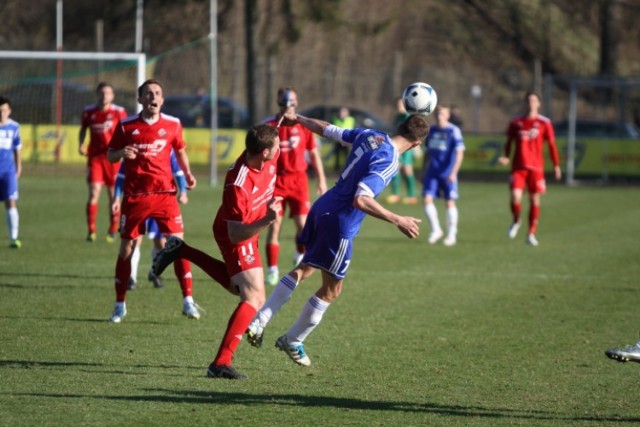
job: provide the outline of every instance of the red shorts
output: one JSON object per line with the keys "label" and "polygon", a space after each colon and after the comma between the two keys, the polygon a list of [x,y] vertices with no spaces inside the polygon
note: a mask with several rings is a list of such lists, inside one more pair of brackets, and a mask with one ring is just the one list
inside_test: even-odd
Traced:
{"label": "red shorts", "polygon": [[289,216],[307,215],[310,210],[310,202],[308,178],[306,172],[297,172],[278,176],[274,193],[275,197],[283,197],[282,208],[279,215],[283,216],[288,205],[290,211]]}
{"label": "red shorts", "polygon": [[[216,239],[225,263],[228,275],[231,277],[243,271],[255,268],[262,268],[262,264],[258,242],[258,236],[237,244],[233,244],[226,239]],[[215,239],[215,230],[214,237]]]}
{"label": "red shorts", "polygon": [[510,185],[512,190],[517,189],[523,190],[526,184],[529,194],[536,194],[534,193],[544,194],[546,191],[546,183],[543,171],[538,171],[527,169],[519,169],[512,172]]}
{"label": "red shorts", "polygon": [[125,196],[121,205],[120,233],[121,239],[133,239],[146,233],[145,222],[147,218],[152,218],[156,220],[160,233],[167,234],[183,233],[184,231],[182,218],[175,193],[154,193],[150,194],[135,196]]}
{"label": "red shorts", "polygon": [[97,156],[89,157],[87,167],[87,181],[89,184],[98,183],[103,184],[109,187],[114,187],[118,170],[120,166],[120,162],[113,163],[109,162],[106,153]]}

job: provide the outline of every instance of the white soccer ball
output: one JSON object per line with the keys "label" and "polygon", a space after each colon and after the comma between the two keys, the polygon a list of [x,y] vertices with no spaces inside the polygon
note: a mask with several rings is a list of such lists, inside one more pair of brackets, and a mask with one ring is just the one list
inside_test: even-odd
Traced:
{"label": "white soccer ball", "polygon": [[417,82],[411,84],[406,87],[403,93],[402,98],[406,111],[410,113],[418,113],[428,115],[432,113],[435,109],[437,104],[437,93],[429,84],[421,82]]}

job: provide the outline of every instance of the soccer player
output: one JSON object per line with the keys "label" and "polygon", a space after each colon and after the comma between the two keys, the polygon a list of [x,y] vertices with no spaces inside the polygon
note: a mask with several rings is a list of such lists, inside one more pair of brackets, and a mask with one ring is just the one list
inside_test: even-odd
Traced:
{"label": "soccer player", "polygon": [[629,346],[622,348],[615,348],[609,349],[605,351],[605,355],[611,359],[616,360],[620,362],[624,362],[631,361],[640,363],[640,340],[635,345]]}
{"label": "soccer player", "polygon": [[521,224],[520,219],[522,195],[525,187],[528,189],[530,206],[528,231],[526,243],[533,246],[538,246],[538,241],[535,236],[540,214],[540,196],[546,192],[546,184],[544,174],[544,166],[543,149],[544,141],[548,143],[549,154],[553,163],[555,179],[559,181],[562,175],[560,170],[558,153],[555,143],[554,129],[550,120],[546,117],[539,114],[540,104],[540,96],[534,92],[527,92],[525,96],[526,113],[516,117],[511,120],[508,127],[504,155],[498,159],[502,165],[508,165],[510,161],[511,145],[515,144],[515,152],[512,167],[510,182],[511,196],[510,203],[513,221],[508,230],[508,236],[512,239],[516,237]]}
{"label": "soccer player", "polygon": [[[196,180],[191,172],[180,120],[161,113],[161,108],[164,102],[162,85],[156,80],[147,80],[138,89],[138,101],[142,106],[142,110],[139,114],[124,119],[119,123],[109,144],[108,158],[112,163],[125,159],[125,179],[121,211],[120,232],[121,242],[115,270],[115,282],[116,300],[113,312],[109,320],[113,323],[120,323],[127,313],[125,300],[131,271],[131,256],[134,249],[136,238],[145,233],[145,220],[150,217],[157,221],[160,232],[166,235],[183,236],[183,225],[182,216],[175,196],[176,188],[170,166],[171,151],[174,150],[179,164],[184,173],[188,189],[195,188]],[[185,260],[180,260],[173,266],[183,293],[183,312],[188,318],[199,319],[200,315],[192,296],[192,276],[190,264]]]}
{"label": "soccer player", "polygon": [[17,207],[18,193],[18,180],[22,172],[21,141],[19,123],[10,118],[11,112],[11,101],[5,97],[0,97],[0,201],[4,201],[6,210],[6,219],[9,231],[10,247],[16,249],[21,248],[21,242],[18,238],[19,228],[19,215]]}
{"label": "soccer player", "polygon": [[230,319],[217,354],[207,370],[207,375],[214,378],[247,379],[245,375],[238,373],[232,365],[232,359],[246,329],[265,300],[264,274],[258,244],[259,234],[278,218],[282,200],[273,197],[276,180],[277,159],[280,151],[278,131],[274,126],[260,124],[249,129],[245,141],[245,150],[226,173],[222,202],[213,223],[213,234],[222,254],[224,262],[217,260],[174,237],[168,238],[166,246],[154,260],[153,269],[157,276],[174,260],[188,259],[199,267],[231,293],[240,296],[240,302]]}
{"label": "soccer player", "polygon": [[444,234],[440,225],[434,199],[442,195],[445,200],[447,212],[447,235],[443,242],[447,246],[452,246],[456,244],[458,219],[458,209],[456,203],[459,195],[458,190],[458,173],[464,157],[464,145],[461,131],[457,126],[449,122],[450,109],[443,106],[438,106],[435,111],[436,125],[431,127],[426,140],[424,161],[425,171],[423,178],[423,191],[424,209],[432,230],[427,242],[434,245]]}
{"label": "soccer player", "polygon": [[[401,200],[400,193],[402,181],[404,179],[407,189],[407,196],[402,200],[403,204],[417,204],[414,168],[413,169],[414,155],[413,150],[408,150],[400,155],[400,172],[393,177],[391,185],[392,194],[387,197],[386,202],[390,204],[398,203]],[[396,99],[397,113],[393,120],[393,127],[396,128],[407,119],[410,114],[405,110],[403,99],[400,97]]]}
{"label": "soccer player", "polygon": [[[152,218],[148,218],[145,222],[146,235],[153,243],[151,254],[151,260],[153,260],[159,251],[164,247],[166,238],[159,231],[156,220]],[[180,204],[188,204],[187,186],[183,171],[181,169],[174,152],[172,150],[171,157],[171,168],[178,190],[178,200]],[[128,290],[133,290],[137,288],[137,275],[140,258],[140,248],[143,238],[142,234],[136,238],[136,241],[131,258],[131,274],[128,284]],[[124,162],[122,162],[116,179],[114,197],[114,204],[112,204],[112,209],[115,213],[120,211],[122,193],[124,185]],[[153,283],[155,288],[162,288],[163,284],[161,278],[155,275],[151,268],[147,275],[148,280]]]}
{"label": "soccer player", "polygon": [[[125,109],[113,103],[115,97],[113,88],[109,83],[101,82],[96,89],[97,103],[85,107],[82,114],[81,126],[79,134],[79,153],[88,158],[87,165],[88,200],[86,206],[87,229],[88,227],[87,241],[92,242],[96,240],[96,221],[98,209],[98,203],[103,185],[107,185],[109,198],[109,208],[112,204],[114,199],[114,187],[118,169],[118,164],[109,162],[107,156],[108,144],[120,120],[127,116]],[[110,222],[106,238],[108,242],[113,242],[118,227],[119,219],[118,215],[114,213],[109,209]],[[90,139],[88,147],[85,143],[86,132],[90,130]]]}
{"label": "soccer player", "polygon": [[320,195],[327,191],[326,181],[322,162],[313,133],[302,126],[283,117],[285,113],[293,114],[298,104],[297,94],[294,89],[286,87],[278,89],[277,100],[280,110],[277,114],[264,120],[262,123],[278,127],[280,143],[280,155],[278,162],[275,196],[282,198],[283,208],[280,216],[268,229],[266,246],[267,270],[266,283],[272,286],[277,284],[279,277],[278,263],[280,250],[279,237],[282,224],[282,220],[287,204],[296,228],[296,249],[293,262],[294,266],[298,264],[304,252],[304,246],[297,243],[297,238],[302,230],[310,208],[310,202],[306,155],[307,153],[317,178],[316,193]]}
{"label": "soccer player", "polygon": [[264,329],[267,324],[290,297],[301,281],[307,278],[317,269],[321,270],[322,284],[319,290],[306,302],[299,316],[287,332],[276,340],[276,346],[283,351],[298,365],[309,366],[311,362],[304,349],[303,342],[320,322],[329,305],[340,295],[345,277],[351,261],[353,242],[359,231],[363,220],[368,215],[392,223],[410,239],[418,236],[420,219],[398,215],[384,208],[375,199],[389,183],[398,170],[398,159],[400,154],[421,144],[428,132],[429,127],[423,115],[412,115],[398,127],[396,135],[390,136],[376,130],[359,128],[348,130],[337,127],[326,122],[297,115],[296,120],[304,126],[316,133],[351,145],[351,152],[336,184],[314,203],[300,238],[307,250],[300,264],[282,278],[246,332],[249,343],[258,348],[262,342]]}

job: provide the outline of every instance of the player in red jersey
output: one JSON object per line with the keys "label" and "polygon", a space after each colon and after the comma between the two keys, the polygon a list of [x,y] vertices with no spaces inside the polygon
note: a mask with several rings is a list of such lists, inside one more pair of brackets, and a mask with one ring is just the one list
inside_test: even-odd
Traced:
{"label": "player in red jersey", "polygon": [[[183,222],[176,196],[176,187],[170,165],[171,150],[174,150],[179,164],[184,173],[188,189],[195,188],[196,180],[191,172],[181,125],[179,119],[160,113],[164,101],[162,86],[157,80],[147,80],[138,89],[138,102],[143,106],[140,114],[121,120],[109,144],[108,158],[112,162],[118,162],[124,158],[124,185],[121,209],[120,231],[121,243],[115,271],[115,281],[116,301],[114,310],[110,318],[111,323],[120,323],[126,315],[126,305],[125,300],[131,269],[131,257],[137,237],[145,233],[145,220],[152,217],[156,220],[160,232],[166,235],[183,236]],[[181,260],[173,266],[182,290],[183,298],[183,313],[189,318],[198,319],[200,315],[192,296],[192,276],[190,264],[185,260]],[[120,202],[116,202],[112,209],[117,210]]]}
{"label": "player in red jersey", "polygon": [[[102,82],[96,87],[97,103],[85,107],[82,114],[81,128],[79,134],[79,154],[88,157],[87,168],[88,198],[86,206],[86,212],[88,232],[87,241],[96,241],[96,221],[98,209],[98,203],[103,184],[107,186],[109,198],[109,207],[113,203],[115,182],[119,165],[108,161],[107,154],[108,144],[120,120],[127,116],[125,109],[112,103],[115,97],[113,88],[109,83]],[[106,241],[113,242],[115,234],[118,228],[119,217],[109,209],[110,223]],[[85,143],[87,130],[91,131],[88,147]]]}
{"label": "player in red jersey", "polygon": [[550,120],[539,114],[540,104],[540,96],[534,92],[527,92],[525,98],[527,113],[512,119],[508,128],[504,156],[499,158],[499,162],[504,165],[508,165],[510,161],[511,145],[515,144],[515,150],[510,181],[511,195],[510,201],[513,218],[513,222],[509,228],[508,235],[512,239],[516,237],[520,224],[521,200],[525,185],[529,193],[530,204],[529,221],[529,227],[526,242],[533,246],[537,246],[538,242],[535,235],[540,214],[540,195],[545,193],[546,187],[544,172],[544,141],[548,143],[549,154],[554,166],[555,180],[561,180],[561,174],[558,152],[555,143],[554,129]]}
{"label": "player in red jersey", "polygon": [[297,238],[301,232],[310,209],[310,199],[307,172],[307,161],[305,155],[308,154],[317,178],[316,192],[320,195],[327,191],[326,181],[321,157],[317,148],[314,134],[299,123],[292,122],[282,117],[286,112],[295,112],[298,103],[296,90],[287,87],[278,89],[277,100],[280,110],[277,114],[264,120],[263,123],[278,127],[281,153],[279,157],[275,195],[283,198],[283,208],[280,216],[268,230],[266,252],[268,268],[266,279],[266,283],[273,286],[277,284],[279,277],[278,261],[280,248],[279,238],[285,207],[289,206],[290,216],[294,221],[296,229],[295,237],[296,241],[296,252],[294,256],[294,266],[298,264],[304,253],[304,246],[297,243]]}
{"label": "player in red jersey", "polygon": [[213,224],[213,233],[225,262],[217,260],[187,244],[179,238],[170,237],[165,247],[154,259],[153,274],[160,275],[173,260],[188,259],[199,267],[231,293],[240,296],[240,302],[230,319],[218,352],[207,371],[208,377],[234,379],[246,379],[245,375],[238,373],[232,365],[233,356],[250,322],[265,302],[265,294],[263,268],[258,245],[259,234],[278,218],[282,200],[274,196],[279,145],[278,132],[274,126],[261,124],[254,126],[248,131],[245,142],[246,149],[226,173],[222,202]]}

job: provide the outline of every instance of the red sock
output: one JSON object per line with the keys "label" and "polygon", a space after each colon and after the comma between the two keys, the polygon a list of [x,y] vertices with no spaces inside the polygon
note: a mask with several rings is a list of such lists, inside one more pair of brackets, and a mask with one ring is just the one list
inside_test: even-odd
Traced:
{"label": "red sock", "polygon": [[110,224],[109,228],[108,233],[113,234],[114,234],[118,231],[119,227],[120,217],[120,213],[113,214],[113,212],[110,212]]}
{"label": "red sock", "polygon": [[124,302],[126,298],[126,294],[128,287],[128,283],[131,273],[131,258],[124,259],[118,255],[116,264],[115,275],[115,280],[116,302]]}
{"label": "red sock", "polygon": [[511,210],[513,218],[513,222],[515,223],[519,222],[520,218],[521,208],[521,203],[517,202],[511,202]]}
{"label": "red sock", "polygon": [[87,221],[87,225],[89,233],[95,233],[96,231],[96,221],[98,210],[98,205],[96,204],[87,203],[86,208]]}
{"label": "red sock", "polygon": [[279,244],[269,243],[266,246],[267,263],[268,267],[277,267],[278,265],[279,253]]}
{"label": "red sock", "polygon": [[192,296],[192,275],[191,266],[188,260],[183,258],[179,258],[174,261],[174,271],[179,281],[182,292],[183,297]]}
{"label": "red sock", "polygon": [[242,339],[244,333],[258,311],[247,302],[242,300],[230,318],[227,329],[216,356],[213,362],[215,366],[226,365],[232,365],[232,361],[235,351]]}
{"label": "red sock", "polygon": [[530,208],[529,219],[529,234],[535,234],[535,233],[537,229],[538,221],[540,214],[540,206],[538,205],[534,205],[532,204]]}
{"label": "red sock", "polygon": [[201,269],[214,280],[222,285],[226,289],[230,286],[230,278],[225,263],[212,257],[201,251],[186,244],[184,244],[180,251],[180,256],[188,260],[199,267]]}

